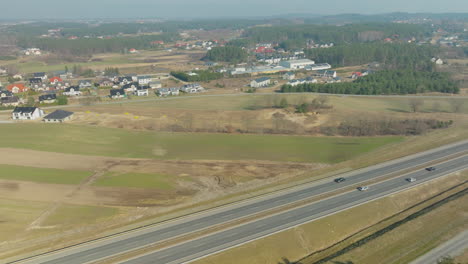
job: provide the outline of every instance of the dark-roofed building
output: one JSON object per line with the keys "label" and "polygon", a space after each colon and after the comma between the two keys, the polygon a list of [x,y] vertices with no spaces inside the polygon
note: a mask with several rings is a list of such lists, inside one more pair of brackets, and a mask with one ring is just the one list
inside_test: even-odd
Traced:
{"label": "dark-roofed building", "polygon": [[12,113],[12,119],[17,120],[33,120],[39,118],[44,115],[44,112],[40,109],[36,107],[15,107],[15,108]]}
{"label": "dark-roofed building", "polygon": [[57,98],[56,99],[56,94],[52,93],[53,94],[48,94],[40,95],[39,98],[39,102],[42,103],[53,103],[55,102]]}
{"label": "dark-roofed building", "polygon": [[252,81],[251,80],[250,86],[254,88],[266,87],[270,85],[270,78],[268,77],[264,77],[256,79]]}
{"label": "dark-roofed building", "polygon": [[110,92],[110,97],[114,99],[122,98],[126,97],[126,94],[124,89],[122,88],[120,89],[111,89]]}
{"label": "dark-roofed building", "polygon": [[45,72],[35,72],[37,73],[33,73],[33,77],[35,78],[39,78],[43,80],[43,81],[47,80],[47,76]]}
{"label": "dark-roofed building", "polygon": [[42,85],[43,80],[40,78],[30,78],[29,81],[30,85]]}
{"label": "dark-roofed building", "polygon": [[61,110],[59,109],[45,116],[43,120],[46,123],[61,123],[70,120],[73,116],[74,113],[69,111]]}
{"label": "dark-roofed building", "polygon": [[63,91],[63,95],[72,96],[80,96],[81,94],[80,88],[77,86],[73,86],[66,88],[64,92]]}
{"label": "dark-roofed building", "polygon": [[0,90],[0,98],[10,97],[13,96],[13,93],[7,90]]}
{"label": "dark-roofed building", "polygon": [[1,97],[0,100],[0,105],[7,107],[10,106],[18,106],[21,102],[20,98],[16,96],[12,96],[8,97]]}

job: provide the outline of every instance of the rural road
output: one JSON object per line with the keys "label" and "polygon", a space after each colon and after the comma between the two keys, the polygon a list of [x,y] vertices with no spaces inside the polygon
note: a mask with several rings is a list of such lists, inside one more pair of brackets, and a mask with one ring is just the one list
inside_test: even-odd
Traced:
{"label": "rural road", "polygon": [[[130,251],[167,240],[175,237],[184,235],[253,215],[322,194],[334,191],[351,186],[373,179],[433,162],[450,155],[468,151],[468,140],[455,144],[366,168],[347,174],[345,182],[337,184],[327,179],[258,198],[193,215],[119,235],[83,244],[13,263],[84,263],[108,257]],[[308,218],[313,219],[332,212],[339,208],[343,209],[397,190],[394,185],[386,185],[391,181],[385,181],[382,189],[372,187],[370,191],[362,193],[358,192],[347,193],[334,199],[341,197],[339,201],[346,202],[339,206],[327,199],[325,204],[320,203],[320,207],[313,210],[318,214],[309,215]],[[461,164],[453,163],[451,168],[445,169],[440,168],[434,172],[428,174],[423,170],[417,170],[415,177],[422,179],[415,184],[434,177],[444,175],[451,170],[458,169],[468,163],[468,159],[465,154]],[[285,229],[275,221],[266,223],[267,230],[259,229],[267,233],[278,228]],[[173,264],[188,256],[175,255],[169,251]],[[409,187],[404,180],[399,179],[395,183],[397,187]],[[284,219],[288,219],[288,223],[293,223],[299,219],[291,220],[288,213]],[[249,231],[249,235],[255,234],[260,237],[263,233]],[[234,245],[236,240],[229,240],[232,242],[228,246]],[[313,211],[305,212],[299,211],[299,214],[310,213]],[[167,263],[163,261],[150,263]],[[216,246],[210,250],[216,250]],[[277,226],[272,229],[273,224]],[[135,262],[139,263],[149,263],[147,262]],[[222,245],[217,241],[218,246]],[[238,239],[236,235],[232,237]],[[317,203],[311,205],[317,206]],[[187,248],[188,252],[192,251]]]}
{"label": "rural road", "polygon": [[468,247],[468,230],[466,230],[455,237],[439,246],[430,251],[409,264],[436,264],[441,257],[448,256],[454,257],[459,255],[463,253]]}

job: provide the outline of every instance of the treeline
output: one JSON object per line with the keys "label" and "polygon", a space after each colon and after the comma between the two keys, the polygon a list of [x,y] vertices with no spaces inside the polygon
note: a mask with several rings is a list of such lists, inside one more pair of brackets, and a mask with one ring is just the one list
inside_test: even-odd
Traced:
{"label": "treeline", "polygon": [[231,46],[228,46],[224,47],[215,47],[208,51],[204,59],[206,60],[215,61],[220,61],[232,63],[237,63],[244,62],[246,61],[248,57],[248,53],[243,49],[239,47]]}
{"label": "treeline", "polygon": [[48,51],[60,54],[80,56],[91,55],[97,53],[122,52],[131,48],[140,49],[148,49],[152,47],[151,44],[152,41],[160,40],[168,42],[177,40],[179,38],[178,34],[172,33],[164,33],[157,35],[147,35],[135,37],[117,37],[109,39],[85,38],[77,39],[73,40],[65,39],[38,38],[32,37],[22,37],[18,38],[18,45],[23,48],[32,47],[36,47]]}
{"label": "treeline", "polygon": [[388,23],[364,23],[362,24],[350,24],[342,26],[322,25],[293,25],[266,27],[254,27],[245,31],[243,37],[253,40],[255,42],[278,42],[283,45],[287,44],[291,46],[295,43],[297,44],[301,43],[301,47],[305,46],[306,40],[312,40],[317,43],[330,43],[341,44],[365,42],[380,40],[389,37],[399,39],[405,39],[414,37],[418,39],[430,35],[431,31],[429,27],[421,25]]}
{"label": "treeline", "polygon": [[324,127],[320,128],[321,133],[328,135],[353,136],[368,136],[391,135],[419,135],[433,129],[439,129],[448,127],[453,124],[453,120],[443,121],[432,119],[423,119],[401,120],[370,120],[361,119],[357,120],[350,120],[342,122],[336,127]]}
{"label": "treeline", "polygon": [[225,76],[221,73],[219,73],[205,70],[201,70],[199,71],[192,71],[198,75],[190,75],[184,72],[173,71],[172,70],[170,74],[176,78],[186,82],[205,82],[209,81],[223,78]]}
{"label": "treeline", "polygon": [[450,79],[448,73],[410,71],[408,70],[384,70],[360,78],[353,82],[318,84],[301,84],[296,86],[284,85],[281,88],[281,92],[285,93],[308,92],[312,92],[338,94],[379,95],[398,94],[412,94],[428,92],[457,93],[460,91],[458,85]]}
{"label": "treeline", "polygon": [[[159,32],[170,32],[174,33],[181,30],[202,29],[208,30],[221,29],[239,29],[259,24],[269,23],[269,20],[241,19],[222,19],[220,20],[203,20],[181,21],[150,22],[142,23],[103,23],[91,25],[87,23],[78,23],[70,22],[58,23],[44,22],[23,24],[13,25],[6,28],[7,33],[12,33],[18,36],[40,36],[48,33],[48,29],[53,29],[62,28],[58,35],[63,37],[74,36],[82,37],[87,36],[95,37],[122,34],[141,34]],[[286,20],[281,23],[287,23]]]}
{"label": "treeline", "polygon": [[413,44],[399,44],[365,43],[359,44],[343,45],[325,49],[310,49],[305,51],[307,57],[316,61],[329,63],[336,67],[341,67],[366,64],[372,62],[378,62],[388,69],[407,69],[428,71],[432,71],[434,66],[430,59],[436,57],[439,52],[439,48],[432,46],[421,46]]}

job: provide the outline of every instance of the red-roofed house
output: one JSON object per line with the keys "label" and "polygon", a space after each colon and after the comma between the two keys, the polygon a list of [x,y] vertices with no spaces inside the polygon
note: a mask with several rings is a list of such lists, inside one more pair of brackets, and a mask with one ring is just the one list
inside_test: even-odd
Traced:
{"label": "red-roofed house", "polygon": [[364,75],[360,72],[353,72],[351,77],[352,79],[356,79],[363,76]]}
{"label": "red-roofed house", "polygon": [[157,41],[152,41],[151,44],[154,45],[164,45],[164,41],[159,40]]}
{"label": "red-roofed house", "polygon": [[49,82],[52,84],[56,84],[60,82],[64,82],[63,81],[60,77],[53,77],[49,79]]}
{"label": "red-roofed house", "polygon": [[8,91],[12,92],[13,93],[17,93],[24,92],[29,90],[29,88],[25,87],[24,84],[18,83],[14,84],[11,84],[6,87]]}

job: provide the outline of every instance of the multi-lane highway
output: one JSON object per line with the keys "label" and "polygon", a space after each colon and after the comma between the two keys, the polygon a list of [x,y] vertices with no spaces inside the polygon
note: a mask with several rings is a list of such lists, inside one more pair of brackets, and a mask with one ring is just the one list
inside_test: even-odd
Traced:
{"label": "multi-lane highway", "polygon": [[[24,263],[86,263],[161,242],[175,237],[188,234],[256,214],[260,212],[306,199],[311,197],[351,186],[389,174],[427,164],[454,154],[468,151],[468,143],[466,141],[435,150],[364,169],[348,175],[345,182],[337,184],[329,180],[323,181],[245,202],[194,215],[166,223],[150,227],[113,237],[35,257],[27,260],[18,261]],[[395,184],[390,180],[377,185],[366,192],[351,192],[312,204],[309,206],[320,206],[311,208],[304,207],[287,213],[249,223],[235,228],[252,228],[260,232],[252,232],[251,229],[230,229],[224,232],[237,232],[228,239],[222,239],[224,243],[220,243],[215,236],[221,233],[218,233],[201,239],[207,239],[211,237],[210,241],[198,240],[178,245],[132,261],[136,263],[178,263],[229,247],[238,244],[240,240],[244,241],[286,228],[278,219],[290,224],[307,219],[313,219],[363,202],[396,190],[402,186],[407,188],[406,182],[397,177]],[[468,163],[466,157],[443,163],[448,168],[441,167],[431,174],[427,175],[426,171],[421,170],[411,177],[421,178],[417,183],[443,175],[453,170],[459,169]],[[265,228],[260,228],[254,225],[261,225]],[[271,219],[265,224],[265,219]],[[196,250],[197,254],[190,254]],[[195,242],[198,247],[193,247]],[[250,234],[244,231],[249,230]],[[199,247],[203,245],[203,250]]]}
{"label": "multi-lane highway", "polygon": [[[305,223],[310,221],[384,196],[409,187],[447,174],[464,168],[468,168],[468,155],[460,158],[437,165],[437,171],[429,172],[422,170],[377,184],[370,186],[369,190],[365,191],[359,191],[355,190],[299,208],[259,220],[221,232],[165,249],[123,262],[129,264],[142,264],[159,263],[169,264],[182,263],[188,261],[232,247],[236,245]],[[409,177],[417,179],[416,182],[410,183],[405,179]]]}

